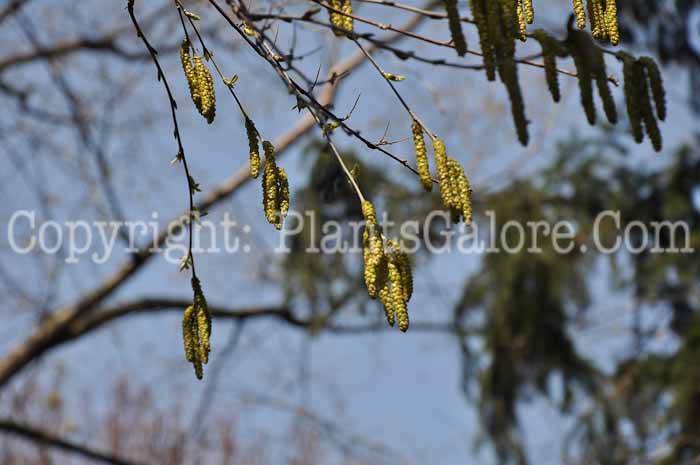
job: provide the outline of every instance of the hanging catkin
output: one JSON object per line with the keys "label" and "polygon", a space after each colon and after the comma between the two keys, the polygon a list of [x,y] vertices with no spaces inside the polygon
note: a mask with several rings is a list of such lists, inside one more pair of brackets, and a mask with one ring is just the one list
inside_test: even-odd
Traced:
{"label": "hanging catkin", "polygon": [[258,133],[252,120],[246,117],[245,121],[245,125],[249,148],[250,175],[254,178],[258,178],[260,167],[259,142]]}
{"label": "hanging catkin", "polygon": [[182,329],[183,327],[183,342],[186,359],[193,364],[196,376],[199,380],[203,378],[203,365],[207,364],[210,351],[211,321],[211,316],[206,299],[203,294],[199,280],[193,276],[191,281],[194,297],[193,305],[187,307],[183,314]]}
{"label": "hanging catkin", "polygon": [[188,40],[184,40],[181,45],[180,50],[180,55],[182,67],[187,80],[192,100],[200,114],[206,119],[208,123],[212,123],[215,117],[216,105],[215,91],[211,74],[209,70],[203,62],[201,57],[196,54],[192,60],[190,53],[191,46]]}
{"label": "hanging catkin", "polygon": [[444,0],[448,20],[448,24],[455,49],[459,56],[464,56],[467,51],[467,43],[463,31],[462,31],[460,15],[457,3],[457,0]]}
{"label": "hanging catkin", "polygon": [[429,168],[429,164],[422,126],[418,121],[414,120],[412,124],[412,135],[413,139],[417,165],[417,169],[421,183],[425,190],[429,192],[432,190],[432,180]]}

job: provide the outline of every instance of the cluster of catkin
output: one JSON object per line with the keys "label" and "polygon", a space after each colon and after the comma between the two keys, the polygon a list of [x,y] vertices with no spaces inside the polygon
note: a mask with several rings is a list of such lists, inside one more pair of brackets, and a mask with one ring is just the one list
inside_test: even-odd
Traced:
{"label": "cluster of catkin", "polygon": [[[469,181],[461,165],[453,158],[447,155],[444,142],[436,137],[432,141],[438,180],[440,184],[440,190],[443,203],[450,211],[454,221],[462,220],[466,223],[471,222],[472,213],[471,200],[471,190]],[[419,177],[425,190],[432,191],[432,179],[430,171],[427,152],[422,125],[415,119],[412,124],[412,133]]]}
{"label": "cluster of catkin", "polygon": [[[275,158],[275,149],[272,143],[263,140],[262,144],[265,156],[265,163],[262,180],[263,198],[263,202],[264,210],[267,221],[273,225],[279,230],[282,228],[283,221],[287,214],[289,209],[289,187],[287,175],[283,168],[279,167],[276,163]],[[251,163],[251,173],[254,167]]]}
{"label": "cluster of catkin", "polygon": [[192,100],[200,114],[211,124],[215,118],[216,106],[216,99],[212,75],[207,67],[203,62],[201,56],[197,55],[191,58],[191,43],[186,39],[181,43],[180,56],[182,65],[188,84]]}
{"label": "cluster of catkin", "polygon": [[193,305],[187,307],[184,312],[182,324],[183,332],[183,340],[186,359],[193,364],[197,379],[202,379],[203,375],[203,365],[207,364],[210,350],[211,322],[211,315],[198,278],[192,278],[192,287],[194,294],[194,300]]}
{"label": "cluster of catkin", "polygon": [[[333,31],[335,35],[340,36],[344,35],[343,31],[352,32],[354,25],[353,18],[332,10],[328,10],[329,14],[330,23],[337,28]],[[333,8],[347,14],[353,14],[352,0],[328,0],[328,5]]]}
{"label": "cluster of catkin", "polygon": [[529,138],[522,94],[518,80],[518,72],[515,56],[516,47],[514,42],[518,39],[525,39],[524,32],[524,22],[535,17],[531,2],[523,0],[470,0],[471,12],[477,26],[480,44],[482,51],[484,67],[488,80],[495,81],[497,73],[507,90],[511,104],[511,111],[519,140],[523,145],[527,145]]}
{"label": "cluster of catkin", "polygon": [[[598,39],[608,41],[613,45],[617,45],[620,39],[618,25],[616,0],[587,0],[588,19],[590,23],[592,36]],[[573,8],[577,26],[581,29],[584,29],[586,25],[586,12],[584,7],[583,0],[573,0]]]}
{"label": "cluster of catkin", "polygon": [[413,281],[409,259],[406,253],[402,251],[399,242],[390,238],[386,243],[386,248],[379,228],[374,207],[370,201],[362,201],[362,211],[365,221],[365,228],[363,233],[364,261],[364,277],[369,297],[373,299],[379,298],[384,308],[388,323],[392,326],[398,321],[398,328],[405,333],[409,327],[409,318],[407,304],[413,293]]}
{"label": "cluster of catkin", "polygon": [[618,52],[617,56],[623,63],[624,90],[628,115],[634,139],[639,143],[643,142],[645,128],[655,150],[660,151],[662,147],[662,138],[658,127],[657,120],[665,121],[666,109],[665,92],[660,71],[654,60],[649,57],[636,58],[626,52]]}

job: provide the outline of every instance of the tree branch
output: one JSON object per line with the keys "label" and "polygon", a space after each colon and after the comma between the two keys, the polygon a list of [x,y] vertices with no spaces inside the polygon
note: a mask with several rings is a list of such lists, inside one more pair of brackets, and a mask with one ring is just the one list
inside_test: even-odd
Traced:
{"label": "tree branch", "polygon": [[[111,276],[75,304],[58,310],[40,324],[38,328],[25,340],[0,360],[0,387],[4,386],[12,377],[31,362],[44,354],[61,341],[61,335],[65,333],[69,326],[84,315],[94,310],[139,271],[154,255],[153,246],[149,243],[133,254],[128,262],[123,265]],[[206,196],[197,206],[198,211],[207,211],[227,199],[250,180],[248,167],[244,166]],[[361,65],[367,58],[360,52],[356,52],[344,61],[331,68],[328,74],[328,84],[317,101],[325,107],[331,103],[340,82],[339,76],[343,76]],[[312,116],[306,115],[299,119],[294,127],[274,141],[278,158],[282,156],[290,147],[316,125]],[[163,246],[173,231],[162,231],[157,241],[157,246]],[[401,39],[401,34],[390,34],[384,42],[392,42]],[[367,49],[372,53],[376,51],[376,47]],[[189,217],[186,212],[183,217]]]}
{"label": "tree branch", "polygon": [[29,426],[20,424],[10,419],[0,419],[0,431],[9,434],[17,436],[27,440],[47,445],[57,449],[99,462],[114,465],[144,465],[138,462],[134,462],[85,446],[63,439],[48,432]]}

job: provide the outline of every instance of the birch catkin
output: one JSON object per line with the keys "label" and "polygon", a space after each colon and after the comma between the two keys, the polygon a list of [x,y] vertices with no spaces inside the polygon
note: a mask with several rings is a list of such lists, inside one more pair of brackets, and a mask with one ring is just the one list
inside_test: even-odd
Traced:
{"label": "birch catkin", "polygon": [[424,189],[429,192],[432,191],[432,179],[429,168],[429,164],[422,126],[418,121],[414,120],[412,124],[412,135],[416,157],[417,169],[421,183]]}
{"label": "birch catkin", "polygon": [[249,148],[250,175],[254,178],[258,178],[260,167],[259,142],[258,133],[252,120],[246,117],[245,121],[245,125]]}
{"label": "birch catkin", "polygon": [[463,31],[462,31],[460,15],[457,3],[457,0],[444,0],[448,20],[448,24],[454,46],[456,51],[459,56],[464,56],[467,51],[467,43]]}

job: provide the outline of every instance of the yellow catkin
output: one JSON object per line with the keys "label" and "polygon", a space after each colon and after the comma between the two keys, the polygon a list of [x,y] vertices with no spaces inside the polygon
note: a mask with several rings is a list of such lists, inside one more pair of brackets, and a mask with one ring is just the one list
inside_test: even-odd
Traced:
{"label": "yellow catkin", "polygon": [[449,172],[447,165],[447,158],[446,149],[443,141],[435,137],[432,141],[436,165],[437,175],[440,186],[441,196],[443,203],[446,208],[450,208],[453,204],[453,201],[450,189]]}
{"label": "yellow catkin", "polygon": [[197,108],[210,125],[215,118],[216,102],[214,87],[212,75],[200,56],[194,56],[194,70],[197,76],[198,88],[199,86],[200,104]]}
{"label": "yellow catkin", "polygon": [[187,361],[192,362],[195,356],[195,342],[192,336],[191,324],[192,322],[192,317],[194,313],[194,306],[189,306],[184,310],[182,323],[183,337],[183,342],[186,359]]}
{"label": "yellow catkin", "polygon": [[409,259],[407,254],[401,250],[399,242],[395,239],[391,239],[387,242],[391,250],[392,258],[397,267],[397,269],[401,278],[401,282],[404,299],[407,303],[410,299],[413,292],[413,282]]}
{"label": "yellow catkin", "polygon": [[[330,23],[338,29],[333,29],[333,33],[337,36],[342,36],[343,34],[341,29],[345,29],[345,22],[344,15],[334,11],[328,9]],[[332,8],[342,11],[343,4],[342,1],[344,0],[327,0],[328,5]]]}
{"label": "yellow catkin", "polygon": [[586,18],[585,9],[584,5],[583,0],[573,0],[573,9],[576,21],[576,24],[579,29],[584,29],[586,25]]}
{"label": "yellow catkin", "polygon": [[283,218],[287,215],[289,208],[290,201],[289,196],[289,189],[288,178],[283,168],[278,167],[278,181],[279,185],[280,209],[280,213]]}
{"label": "yellow catkin", "polygon": [[371,202],[367,201],[362,201],[362,210],[365,221],[365,229],[363,234],[364,256],[364,276],[368,294],[372,299],[376,298],[381,287],[382,276],[382,263],[384,259],[383,243],[379,232],[375,210]]}
{"label": "yellow catkin", "polygon": [[[344,29],[349,32],[352,32],[354,28],[354,22],[352,17],[348,16],[342,16],[343,25]],[[341,0],[341,9],[344,13],[348,14],[352,14],[353,12],[352,4],[352,0]]]}
{"label": "yellow catkin", "polygon": [[589,22],[591,26],[591,32],[592,36],[598,39],[605,39],[607,32],[607,28],[605,22],[601,0],[587,0]]}
{"label": "yellow catkin", "polygon": [[412,133],[417,165],[417,169],[421,183],[424,189],[429,192],[432,190],[432,179],[429,168],[429,164],[422,126],[419,122],[414,120],[412,124]]}
{"label": "yellow catkin", "polygon": [[518,27],[519,31],[519,39],[523,41],[527,39],[526,32],[527,34],[527,21],[523,7],[520,1],[518,1],[517,6]]}
{"label": "yellow catkin", "polygon": [[455,198],[453,209],[455,210],[459,217],[463,219],[465,223],[470,223],[472,218],[471,193],[470,184],[462,167],[454,158],[448,157],[448,167],[450,179],[451,191]]}
{"label": "yellow catkin", "polygon": [[454,46],[456,51],[459,56],[464,56],[467,51],[467,43],[463,31],[462,31],[460,15],[457,3],[457,0],[444,0],[445,7],[448,19],[448,24]]}
{"label": "yellow catkin", "polygon": [[534,11],[533,4],[532,0],[522,0],[523,7],[525,14],[526,19],[528,24],[532,24],[534,21]]}
{"label": "yellow catkin", "polygon": [[617,16],[617,9],[616,0],[606,0],[604,16],[605,23],[607,31],[608,41],[613,45],[618,45],[620,40],[618,23]]}
{"label": "yellow catkin", "polygon": [[389,260],[388,265],[388,271],[390,286],[390,292],[391,304],[396,316],[399,328],[403,332],[407,332],[409,325],[409,321],[406,301],[404,297],[404,294],[401,275],[394,260]]}
{"label": "yellow catkin", "polygon": [[245,123],[246,131],[249,147],[250,173],[251,177],[256,178],[258,177],[260,170],[260,164],[259,143],[258,134],[253,121],[246,117]]}
{"label": "yellow catkin", "polygon": [[186,360],[192,363],[197,378],[202,380],[203,374],[203,365],[208,362],[210,350],[211,322],[211,315],[205,298],[198,279],[193,277],[192,282],[192,287],[194,294],[194,303],[186,308],[183,314],[182,329],[183,327],[183,341],[185,352]]}
{"label": "yellow catkin", "polygon": [[379,299],[383,306],[388,324],[391,326],[395,326],[395,313],[392,302],[391,297],[390,289],[388,279],[379,291]]}

